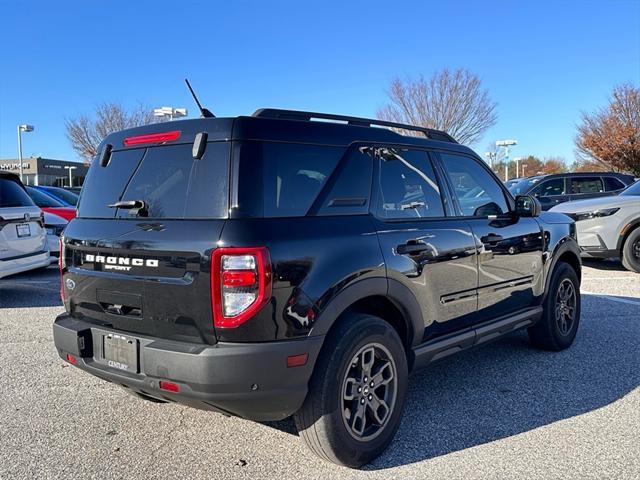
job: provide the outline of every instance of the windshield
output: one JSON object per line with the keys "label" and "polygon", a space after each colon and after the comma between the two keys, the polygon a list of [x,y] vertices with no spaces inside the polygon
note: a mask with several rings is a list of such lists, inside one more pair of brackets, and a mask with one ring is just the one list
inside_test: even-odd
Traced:
{"label": "windshield", "polygon": [[621,192],[619,195],[629,195],[640,196],[640,180],[634,183]]}
{"label": "windshield", "polygon": [[31,187],[26,187],[30,197],[31,197],[38,207],[53,208],[64,207],[64,204],[43,192]]}
{"label": "windshield", "polygon": [[61,188],[53,187],[49,187],[45,189],[45,190],[52,195],[64,201],[70,205],[75,206],[77,205],[78,197],[75,193],[65,190]]}
{"label": "windshield", "polygon": [[521,180],[506,186],[513,196],[525,194],[530,191],[533,187],[539,183],[542,177],[534,177]]}

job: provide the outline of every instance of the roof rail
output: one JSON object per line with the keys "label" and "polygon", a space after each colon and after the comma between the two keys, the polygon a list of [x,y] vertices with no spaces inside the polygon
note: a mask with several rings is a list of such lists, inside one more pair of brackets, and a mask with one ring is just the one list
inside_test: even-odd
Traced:
{"label": "roof rail", "polygon": [[252,116],[262,118],[270,118],[309,121],[313,119],[320,119],[340,121],[352,125],[369,127],[374,126],[380,126],[398,129],[415,131],[423,133],[426,137],[435,140],[453,143],[457,143],[455,139],[443,131],[428,128],[392,122],[358,117],[303,111],[264,108],[255,111]]}

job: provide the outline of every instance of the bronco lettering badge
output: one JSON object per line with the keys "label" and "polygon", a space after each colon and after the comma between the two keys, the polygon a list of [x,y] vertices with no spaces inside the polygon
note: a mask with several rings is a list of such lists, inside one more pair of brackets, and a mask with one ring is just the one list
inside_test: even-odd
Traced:
{"label": "bronco lettering badge", "polygon": [[89,254],[84,254],[84,262],[100,263],[104,265],[104,270],[112,270],[129,271],[134,266],[142,266],[156,268],[160,265],[158,259],[152,259],[130,258],[110,256]]}

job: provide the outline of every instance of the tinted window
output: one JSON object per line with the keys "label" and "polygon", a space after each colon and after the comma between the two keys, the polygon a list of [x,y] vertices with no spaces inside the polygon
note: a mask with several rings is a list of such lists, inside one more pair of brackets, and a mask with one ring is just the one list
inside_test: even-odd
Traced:
{"label": "tinted window", "polygon": [[73,206],[77,205],[78,197],[75,193],[65,190],[61,188],[52,187],[50,188],[45,188],[45,190],[53,195],[58,198]]}
{"label": "tinted window", "polygon": [[564,178],[556,178],[541,182],[538,186],[531,190],[530,194],[539,196],[543,197],[548,196],[561,195],[565,194],[565,185]]}
{"label": "tinted window", "polygon": [[366,214],[369,210],[369,199],[370,195],[373,165],[373,158],[362,148],[353,148],[347,154],[329,180],[327,186],[327,192],[322,201],[322,206],[318,212],[319,215],[343,215]]}
{"label": "tinted window", "polygon": [[84,190],[80,199],[78,209],[78,217],[93,218],[113,218],[116,211],[107,206],[119,201],[124,188],[143,156],[145,149],[134,149],[112,153],[109,162],[105,167],[101,167],[97,161],[93,162],[89,170],[83,186]]}
{"label": "tinted window", "polygon": [[393,219],[411,219],[429,217],[440,217],[444,216],[443,204],[441,198],[441,192],[431,164],[425,152],[397,149],[377,149],[377,156],[379,160],[379,176],[377,180],[379,195],[378,204],[376,208],[377,215],[382,218]]}
{"label": "tinted window", "polygon": [[583,177],[579,178],[572,178],[570,179],[572,187],[572,193],[576,194],[585,193],[598,193],[603,192],[603,185],[602,181],[600,177]]}
{"label": "tinted window", "polygon": [[[148,218],[226,218],[228,209],[228,178],[229,142],[213,142],[208,144],[202,159],[196,160],[192,159],[191,145],[174,145],[122,151],[113,153],[107,167],[102,167],[96,163],[91,166],[83,187],[83,193],[80,201],[78,216],[94,218],[113,218],[117,211],[107,206],[121,200],[143,200],[148,206]],[[120,208],[117,213],[119,217],[128,218],[130,213]]]}
{"label": "tinted window", "polygon": [[613,177],[604,177],[604,183],[606,192],[607,191],[611,191],[620,190],[624,188],[625,188],[625,184],[619,180]]}
{"label": "tinted window", "polygon": [[65,205],[61,202],[45,193],[39,190],[32,187],[26,187],[30,197],[31,197],[38,207],[45,208],[49,207],[50,208],[64,207]]}
{"label": "tinted window", "polygon": [[481,165],[475,160],[470,157],[446,153],[441,153],[440,157],[446,172],[449,177],[463,215],[468,216],[478,216],[499,215],[508,211],[508,205],[503,191],[495,178]]}
{"label": "tinted window", "polygon": [[287,217],[304,216],[309,209],[343,154],[345,150],[337,148],[307,145],[264,142],[262,146],[262,166],[263,208],[265,217]]}
{"label": "tinted window", "polygon": [[0,208],[20,207],[27,206],[34,206],[34,202],[20,184],[13,180],[6,178],[0,177]]}
{"label": "tinted window", "polygon": [[[192,145],[177,145],[149,148],[138,168],[122,196],[122,200],[143,200],[148,207],[148,218],[196,219],[201,218],[223,218],[227,215],[228,195],[228,177],[229,143],[208,143],[203,157],[196,161],[192,156]],[[130,212],[120,209],[117,214],[122,217],[128,217]]]}

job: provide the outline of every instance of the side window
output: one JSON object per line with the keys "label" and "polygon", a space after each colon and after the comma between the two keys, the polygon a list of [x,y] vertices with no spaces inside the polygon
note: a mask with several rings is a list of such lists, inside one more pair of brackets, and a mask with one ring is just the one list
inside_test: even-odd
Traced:
{"label": "side window", "polygon": [[612,177],[604,177],[603,180],[604,178],[605,191],[613,191],[620,190],[624,188],[625,188],[625,184],[616,178]]}
{"label": "side window", "polygon": [[452,185],[460,207],[464,216],[478,216],[485,217],[491,215],[499,215],[509,211],[508,205],[503,190],[497,182],[484,167],[471,157],[447,153],[441,153],[440,158]]}
{"label": "side window", "polygon": [[378,217],[388,219],[413,219],[444,216],[444,211],[440,188],[431,164],[426,152],[396,148],[379,148],[374,150],[380,166],[377,187],[379,192],[376,213]]}
{"label": "side window", "polygon": [[347,215],[368,214],[373,170],[373,158],[365,152],[367,147],[352,148],[341,162],[330,179],[326,189],[327,194],[323,195],[322,204],[317,215]]}
{"label": "side window", "polygon": [[603,183],[601,177],[580,177],[571,179],[572,193],[574,194],[595,193],[599,193],[604,191]]}
{"label": "side window", "polygon": [[287,217],[304,216],[311,206],[345,151],[341,148],[316,146],[312,145],[265,142],[263,146],[263,162],[262,169],[264,213],[264,217]]}
{"label": "side window", "polygon": [[565,194],[565,185],[564,178],[555,178],[543,182],[533,189],[529,194],[542,197],[550,196],[561,195]]}

